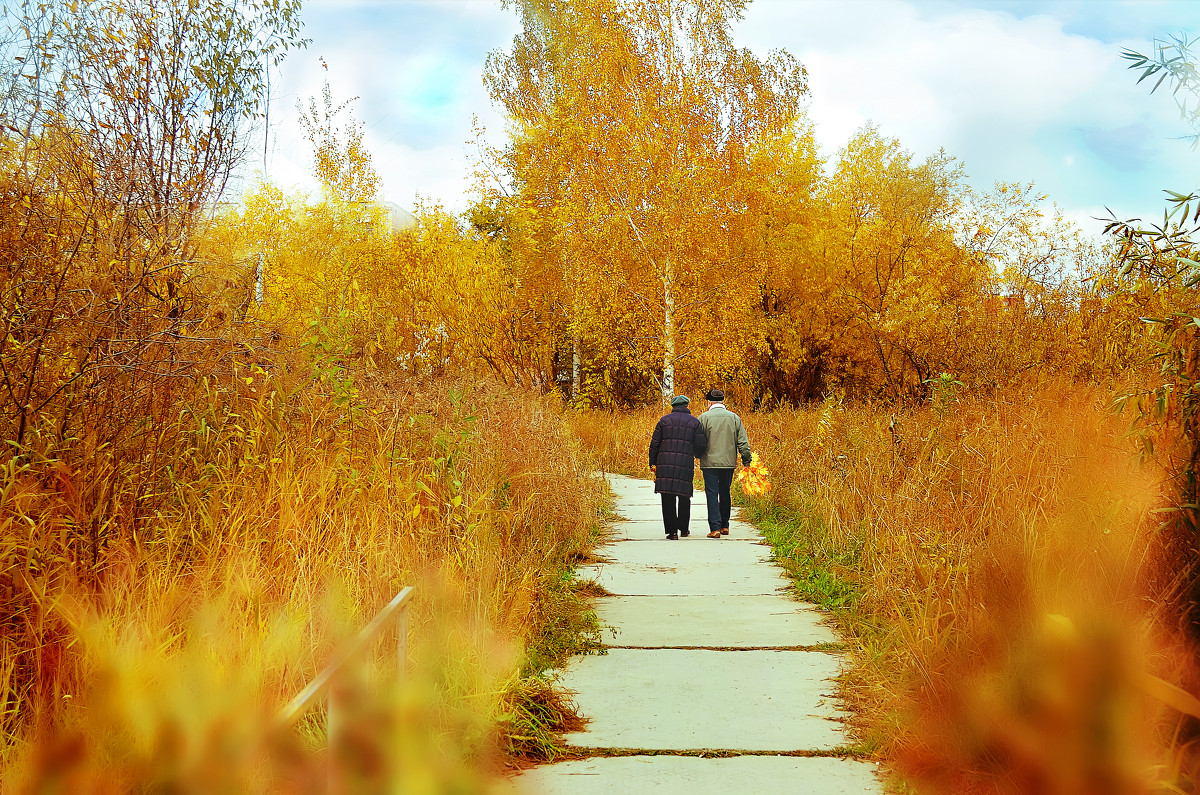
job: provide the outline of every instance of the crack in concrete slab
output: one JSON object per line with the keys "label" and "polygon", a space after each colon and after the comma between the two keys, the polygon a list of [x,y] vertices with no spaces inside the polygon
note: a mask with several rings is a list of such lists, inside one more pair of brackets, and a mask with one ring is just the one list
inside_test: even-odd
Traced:
{"label": "crack in concrete slab", "polygon": [[605,757],[648,756],[670,756],[712,758],[732,758],[746,756],[774,756],[812,758],[837,758],[860,759],[869,757],[869,752],[856,744],[828,749],[767,750],[739,749],[649,749],[618,747],[567,746],[568,754],[562,757],[579,759]]}
{"label": "crack in concrete slab", "polygon": [[666,649],[691,650],[725,651],[730,652],[755,651],[792,651],[822,653],[840,653],[846,651],[848,647],[843,643],[822,643],[821,644],[795,645],[726,646],[716,645],[636,645],[604,644],[603,649],[661,650]]}

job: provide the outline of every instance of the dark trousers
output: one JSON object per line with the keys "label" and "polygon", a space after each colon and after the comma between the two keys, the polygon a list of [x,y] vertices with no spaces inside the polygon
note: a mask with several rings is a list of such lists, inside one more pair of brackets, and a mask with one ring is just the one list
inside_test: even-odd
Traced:
{"label": "dark trousers", "polygon": [[688,529],[690,518],[690,496],[662,493],[661,498],[664,527],[667,534],[674,533],[680,533]]}
{"label": "dark trousers", "polygon": [[734,472],[734,468],[702,468],[707,506],[708,524],[711,531],[718,531],[729,526],[731,510],[731,488]]}

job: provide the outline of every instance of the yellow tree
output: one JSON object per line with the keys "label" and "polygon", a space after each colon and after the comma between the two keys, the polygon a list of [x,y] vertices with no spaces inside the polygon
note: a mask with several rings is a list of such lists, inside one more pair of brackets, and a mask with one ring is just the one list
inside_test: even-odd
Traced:
{"label": "yellow tree", "polygon": [[[579,330],[568,323],[580,291],[574,278],[578,266],[566,254],[561,232],[572,224],[562,205],[563,167],[571,161],[553,123],[540,127],[526,126],[506,153],[484,144],[482,128],[477,129],[477,143],[480,148],[476,188],[481,196],[469,213],[473,227],[499,245],[512,278],[512,300],[502,327],[496,359],[490,360],[497,373],[513,383],[549,390],[562,376],[560,359],[568,343],[572,360],[571,399],[579,398]],[[515,184],[506,185],[498,170],[507,169]]]}
{"label": "yellow tree", "polygon": [[410,372],[471,368],[482,361],[498,372],[513,374],[503,333],[504,321],[512,307],[512,279],[498,245],[439,206],[421,206],[416,209],[417,226],[396,237],[388,265],[378,273],[372,291],[379,294],[375,313],[382,316],[400,332],[392,360]]}
{"label": "yellow tree", "polygon": [[825,270],[833,276],[828,297],[817,306],[827,316],[828,344],[847,366],[840,379],[866,391],[897,397],[925,394],[925,381],[942,369],[956,370],[967,354],[959,344],[982,317],[985,268],[956,244],[953,225],[961,196],[961,168],[942,152],[916,164],[896,140],[883,138],[870,126],[857,134],[840,153],[836,168],[823,193],[827,214],[817,233]]}
{"label": "yellow tree", "polygon": [[23,508],[7,507],[0,543],[0,625],[4,626],[5,668],[0,726],[7,742],[32,705],[48,703],[63,680],[46,673],[45,650],[67,648],[57,621],[25,622],[70,582],[81,596],[100,593],[112,550],[127,561],[128,550],[161,543],[161,502],[189,401],[203,390],[200,376],[227,379],[238,357],[202,289],[192,233],[246,150],[245,125],[264,108],[266,71],[291,47],[301,45],[298,0],[92,0],[88,2],[30,2],[3,6],[5,36],[0,36],[0,243],[4,248],[0,276],[0,436],[7,483],[28,482],[38,497]]}
{"label": "yellow tree", "polygon": [[302,195],[287,196],[274,185],[263,183],[245,197],[240,214],[222,219],[221,225],[239,227],[228,255],[251,278],[257,315],[295,333],[318,313],[328,321],[335,316],[338,333],[356,338],[355,346],[361,348],[376,335],[363,329],[363,320],[371,315],[373,277],[388,258],[391,231],[386,212],[378,198],[379,181],[363,143],[361,127],[351,118],[340,128],[337,118],[350,101],[335,106],[327,80],[323,87],[321,109],[313,98],[306,113],[298,104],[305,134],[312,147],[313,171],[322,185],[322,195],[317,203]]}
{"label": "yellow tree", "polygon": [[490,59],[487,79],[493,95],[512,117],[514,133],[508,161],[519,188],[553,220],[545,234],[561,265],[571,328],[605,370],[625,365],[655,381],[664,399],[674,392],[678,368],[686,363],[695,375],[709,376],[728,364],[731,337],[741,328],[757,298],[761,258],[758,212],[767,183],[748,166],[757,145],[789,128],[806,88],[804,70],[783,51],[762,60],[732,45],[730,27],[747,5],[740,0],[582,0],[576,2],[521,2],[524,29],[509,54]]}
{"label": "yellow tree", "polygon": [[1106,352],[1114,341],[1108,333],[1098,336],[1086,332],[1093,319],[1080,311],[1086,301],[1080,280],[1085,274],[1102,279],[1115,258],[1114,252],[1105,253],[1102,247],[1082,236],[1077,228],[1031,184],[997,183],[990,192],[969,195],[956,222],[961,247],[986,267],[990,294],[988,298],[989,333],[980,342],[976,364],[977,375],[992,383],[1001,382],[1031,369],[1059,369],[1078,374],[1090,373],[1108,358]]}
{"label": "yellow tree", "polygon": [[[578,344],[568,351],[562,341],[567,338],[563,268],[555,250],[542,245],[551,238],[552,214],[521,203],[520,198],[500,187],[482,186],[481,198],[469,209],[468,218],[475,234],[489,243],[488,256],[504,279],[502,311],[497,318],[485,360],[495,373],[510,384],[548,390],[561,375],[560,361],[564,355],[578,354]],[[580,395],[577,364],[571,390],[572,399]]]}
{"label": "yellow tree", "polygon": [[[335,106],[330,85],[325,79],[322,91],[322,107],[318,109],[316,99],[310,97],[308,110],[301,113],[300,120],[306,138],[313,147],[314,172],[326,193],[345,202],[371,202],[376,200],[381,179],[372,168],[370,154],[363,145],[363,127],[351,118],[343,129],[337,126],[337,116],[358,98],[347,100]],[[327,64],[321,59],[322,68],[328,70]]]}
{"label": "yellow tree", "polygon": [[260,0],[251,4],[218,0],[95,0],[87,3],[22,3],[4,7],[5,26],[14,36],[3,42],[5,103],[0,108],[0,177],[5,195],[18,197],[2,219],[5,226],[45,232],[50,249],[22,251],[23,234],[14,239],[0,283],[0,307],[8,329],[0,343],[0,424],[14,423],[10,438],[20,447],[32,425],[44,424],[66,439],[70,428],[88,423],[125,433],[142,422],[147,412],[142,400],[194,372],[190,357],[174,354],[193,339],[206,311],[194,291],[191,234],[203,212],[220,194],[245,151],[244,125],[262,113],[266,70],[299,44],[298,0]]}
{"label": "yellow tree", "polygon": [[757,399],[761,401],[784,400],[798,402],[818,399],[826,392],[826,381],[838,368],[828,344],[836,335],[831,316],[818,310],[832,288],[832,272],[822,254],[820,231],[827,215],[824,197],[823,161],[819,158],[812,125],[799,123],[796,128],[768,143],[756,155],[753,168],[767,175],[771,189],[764,214],[764,241],[766,264],[761,282],[755,333],[747,340],[752,344],[745,361],[758,363],[754,375]]}
{"label": "yellow tree", "polygon": [[1113,357],[1086,351],[1088,334],[1077,309],[1081,297],[1074,274],[1094,271],[1103,258],[1055,212],[1046,213],[1033,187],[1001,184],[985,195],[967,190],[956,162],[941,153],[918,163],[900,144],[869,127],[856,134],[838,156],[833,174],[824,179],[812,142],[803,131],[764,150],[755,167],[772,174],[773,187],[767,226],[768,267],[763,279],[759,377],[764,399],[813,400],[837,386],[862,394],[910,397],[925,395],[928,379],[945,370],[974,385],[995,386],[1035,366],[1085,373]]}
{"label": "yellow tree", "polygon": [[314,99],[301,120],[313,149],[314,172],[322,184],[323,194],[317,202],[304,195],[287,196],[273,185],[263,184],[246,197],[242,209],[220,220],[211,238],[223,240],[224,256],[233,267],[246,273],[259,268],[263,287],[255,314],[288,333],[312,339],[323,350],[373,366],[415,372],[502,362],[502,319],[511,308],[511,279],[497,244],[436,206],[417,208],[413,227],[396,230],[377,193],[379,182],[362,141],[361,128],[352,120],[342,129],[335,120],[347,103],[335,106],[326,83],[321,110]]}

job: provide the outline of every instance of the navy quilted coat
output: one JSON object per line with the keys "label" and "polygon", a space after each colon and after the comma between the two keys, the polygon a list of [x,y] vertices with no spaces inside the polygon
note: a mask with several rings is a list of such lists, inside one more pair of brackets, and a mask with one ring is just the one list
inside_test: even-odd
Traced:
{"label": "navy quilted coat", "polygon": [[704,454],[707,448],[707,437],[697,418],[690,413],[688,406],[676,407],[668,414],[660,419],[653,433],[649,448],[649,464],[656,467],[655,492],[691,496],[693,492],[693,483],[695,459]]}

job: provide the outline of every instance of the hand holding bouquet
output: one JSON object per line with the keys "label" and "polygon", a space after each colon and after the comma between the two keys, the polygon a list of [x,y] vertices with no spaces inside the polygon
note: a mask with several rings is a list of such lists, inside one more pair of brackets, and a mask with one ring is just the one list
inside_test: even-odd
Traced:
{"label": "hand holding bouquet", "polygon": [[770,492],[772,486],[768,479],[770,473],[761,460],[757,452],[752,454],[750,465],[744,467],[736,474],[735,479],[740,483],[744,493],[753,496],[761,496]]}

